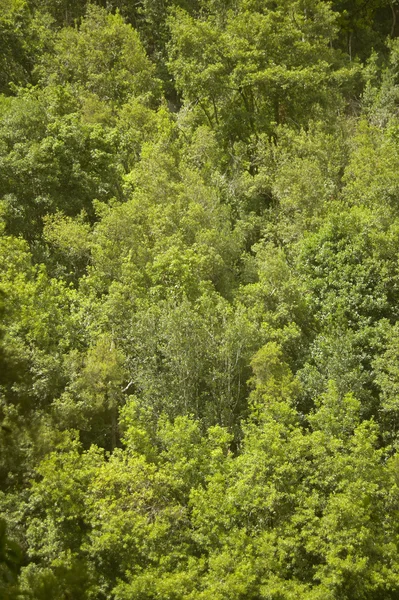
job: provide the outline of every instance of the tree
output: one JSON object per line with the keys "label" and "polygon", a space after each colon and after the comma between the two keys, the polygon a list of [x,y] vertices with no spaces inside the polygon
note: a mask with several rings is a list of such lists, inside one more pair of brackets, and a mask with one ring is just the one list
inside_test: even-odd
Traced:
{"label": "tree", "polygon": [[22,557],[22,551],[18,544],[9,538],[7,534],[6,522],[4,520],[0,520],[0,591],[4,600],[17,600],[19,591],[17,581]]}
{"label": "tree", "polygon": [[306,125],[314,111],[340,101],[338,80],[345,85],[350,73],[329,45],[335,34],[335,17],[325,3],[315,2],[305,8],[299,3],[278,2],[270,5],[240,2],[221,20],[217,12],[205,18],[195,19],[186,12],[177,9],[169,20],[172,38],[169,48],[170,55],[169,66],[188,109],[220,134],[222,142],[230,145],[239,140],[247,142],[263,133],[274,136],[277,124],[289,122]]}
{"label": "tree", "polygon": [[63,85],[70,84],[78,94],[84,91],[96,95],[100,100],[109,102],[113,105],[122,105],[131,95],[158,99],[159,89],[158,83],[154,76],[154,70],[140,42],[138,34],[130,25],[126,24],[119,14],[113,15],[95,5],[89,5],[85,17],[78,28],[64,27],[55,38],[54,53],[46,55],[39,71],[42,83],[49,82]]}

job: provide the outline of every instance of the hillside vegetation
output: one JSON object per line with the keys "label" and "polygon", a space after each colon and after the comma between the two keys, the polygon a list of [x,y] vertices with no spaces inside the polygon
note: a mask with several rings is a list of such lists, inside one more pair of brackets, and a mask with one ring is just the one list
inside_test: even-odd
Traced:
{"label": "hillside vegetation", "polygon": [[102,0],[88,4],[80,0],[0,0],[0,597],[4,600],[398,600],[399,592],[399,7],[394,0]]}

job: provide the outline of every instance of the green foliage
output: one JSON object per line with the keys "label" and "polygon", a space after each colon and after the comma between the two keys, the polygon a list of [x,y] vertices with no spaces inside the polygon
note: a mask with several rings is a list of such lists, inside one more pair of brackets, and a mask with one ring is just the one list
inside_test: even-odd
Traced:
{"label": "green foliage", "polygon": [[16,600],[18,596],[18,586],[17,582],[18,574],[22,558],[22,551],[18,544],[10,539],[7,534],[6,522],[4,520],[0,520],[0,590],[3,600]]}
{"label": "green foliage", "polygon": [[37,60],[47,47],[49,39],[51,21],[47,16],[39,13],[33,16],[29,8],[29,3],[24,0],[2,0],[0,6],[0,93],[9,94],[13,91],[16,85],[25,85],[31,81],[33,69]]}
{"label": "green foliage", "polygon": [[313,111],[338,100],[332,100],[337,80],[343,83],[351,76],[329,44],[335,34],[334,16],[325,3],[313,2],[306,8],[300,3],[285,3],[263,4],[238,2],[235,11],[228,12],[226,18],[221,20],[211,15],[207,18],[195,19],[184,11],[176,11],[170,21],[172,40],[170,44],[170,68],[188,109],[203,116],[207,123],[221,133],[223,141],[232,143],[237,140],[249,141],[251,137],[257,138],[260,133],[274,134],[276,125],[293,121],[297,124],[307,124]]}
{"label": "green foliage", "polygon": [[43,219],[44,224],[43,233],[43,240],[48,244],[50,257],[47,262],[52,264],[52,271],[59,277],[70,278],[74,281],[78,280],[82,275],[90,260],[90,226],[86,219],[86,214],[83,210],[76,218],[68,217],[59,212],[52,214],[47,214]]}
{"label": "green foliage", "polygon": [[56,423],[63,429],[80,429],[82,440],[88,444],[94,442],[112,450],[116,445],[118,439],[117,420],[118,407],[122,401],[122,384],[125,378],[124,361],[123,355],[115,346],[114,340],[105,335],[96,340],[93,346],[89,347],[86,356],[73,351],[64,357],[64,368],[68,383],[60,397],[55,399],[52,404],[52,413]]}
{"label": "green foliage", "polygon": [[46,56],[38,70],[41,81],[59,85],[70,84],[75,91],[85,91],[96,96],[102,101],[118,104],[125,102],[130,95],[145,96],[153,93],[157,94],[157,86],[153,74],[154,69],[145,54],[137,34],[133,28],[124,22],[120,15],[112,15],[94,5],[89,5],[85,17],[78,28],[63,28],[55,38],[53,53]]}
{"label": "green foliage", "polygon": [[398,272],[398,150],[396,5],[378,1],[308,1],[120,0],[92,3],[58,0],[2,0],[0,8],[0,597],[9,600],[381,600],[395,600],[399,595],[398,496],[399,285]]}
{"label": "green foliage", "polygon": [[[68,90],[57,87],[41,91],[35,88],[22,92],[20,96],[8,102],[3,112],[0,129],[1,149],[0,168],[2,175],[1,194],[8,231],[14,234],[22,233],[30,241],[41,233],[41,219],[47,214],[62,210],[69,216],[75,216],[84,209],[93,216],[92,203],[93,198],[106,199],[117,193],[118,169],[114,154],[116,143],[115,136],[99,124],[83,123],[77,110],[76,104]],[[64,100],[63,111],[69,106],[61,116],[58,111]]]}
{"label": "green foliage", "polygon": [[[208,571],[203,579],[203,599],[215,594],[221,598],[259,597],[342,598],[376,597],[380,594],[390,596],[390,585],[397,586],[391,551],[395,551],[388,541],[388,527],[382,535],[378,525],[374,531],[377,497],[387,504],[384,519],[391,509],[389,495],[383,500],[378,491],[388,484],[390,468],[381,467],[381,453],[375,449],[376,435],[374,426],[370,423],[356,424],[356,401],[347,399],[341,402],[333,388],[312,418],[312,430],[306,434],[294,418],[295,412],[287,406],[284,412],[272,403],[265,409],[267,418],[264,425],[247,427],[244,450],[227,477],[213,476],[209,481],[207,490],[198,491],[193,497],[193,517],[201,545],[208,555]],[[386,591],[382,591],[381,569],[390,582]],[[347,419],[348,427],[342,428],[341,417]],[[380,563],[381,552],[387,555]]]}

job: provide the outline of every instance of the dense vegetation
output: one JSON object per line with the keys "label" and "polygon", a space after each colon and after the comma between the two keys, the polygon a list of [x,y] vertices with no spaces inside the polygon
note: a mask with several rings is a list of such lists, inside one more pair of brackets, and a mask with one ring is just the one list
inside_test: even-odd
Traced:
{"label": "dense vegetation", "polygon": [[114,0],[85,5],[81,0],[0,0],[0,597],[5,600],[389,600],[399,599],[399,38],[399,7],[394,0]]}

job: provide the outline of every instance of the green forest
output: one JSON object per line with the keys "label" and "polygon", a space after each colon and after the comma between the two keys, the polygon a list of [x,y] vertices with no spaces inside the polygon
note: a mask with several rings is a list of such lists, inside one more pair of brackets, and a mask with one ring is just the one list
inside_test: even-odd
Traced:
{"label": "green forest", "polygon": [[0,600],[399,600],[399,1],[393,0],[0,0]]}

